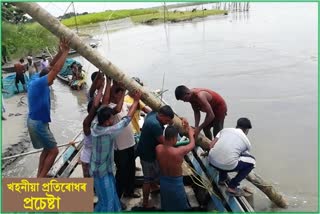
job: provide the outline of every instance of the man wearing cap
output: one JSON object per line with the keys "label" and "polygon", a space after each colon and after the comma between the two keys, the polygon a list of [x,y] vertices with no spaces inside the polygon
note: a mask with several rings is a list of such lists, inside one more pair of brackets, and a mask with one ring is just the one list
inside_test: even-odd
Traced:
{"label": "man wearing cap", "polygon": [[27,59],[28,63],[27,66],[27,70],[29,74],[29,79],[31,79],[34,74],[38,71],[38,69],[36,65],[33,61],[33,58],[30,54],[28,57],[27,55]]}
{"label": "man wearing cap", "polygon": [[40,64],[41,66],[40,70],[42,71],[43,69],[48,67],[49,66],[49,62],[45,55],[42,55],[42,59]]}
{"label": "man wearing cap", "polygon": [[225,128],[220,131],[210,145],[209,157],[209,161],[211,165],[219,170],[219,184],[222,185],[228,180],[228,172],[237,172],[236,176],[230,180],[227,190],[230,195],[239,196],[243,195],[244,191],[238,187],[240,183],[251,171],[255,166],[255,158],[251,155],[249,153],[251,146],[250,142],[246,135],[248,134],[250,128],[252,128],[250,120],[245,118],[238,119],[236,128]]}

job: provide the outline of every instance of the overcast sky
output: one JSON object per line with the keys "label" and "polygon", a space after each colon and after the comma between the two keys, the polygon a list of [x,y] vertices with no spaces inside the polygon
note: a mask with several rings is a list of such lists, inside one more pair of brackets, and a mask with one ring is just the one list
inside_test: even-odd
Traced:
{"label": "overcast sky", "polygon": [[[74,3],[75,7],[76,13],[80,13],[87,12],[91,13],[94,12],[98,12],[108,10],[129,9],[141,8],[145,8],[159,6],[163,5],[163,2],[134,2],[130,3],[124,2],[123,3],[119,2],[76,2]],[[59,16],[64,14],[71,2],[40,2],[39,5],[41,6],[53,15],[55,16]],[[71,6],[68,10],[68,12],[73,12],[73,8]],[[168,3],[165,4],[172,4],[172,2]]]}

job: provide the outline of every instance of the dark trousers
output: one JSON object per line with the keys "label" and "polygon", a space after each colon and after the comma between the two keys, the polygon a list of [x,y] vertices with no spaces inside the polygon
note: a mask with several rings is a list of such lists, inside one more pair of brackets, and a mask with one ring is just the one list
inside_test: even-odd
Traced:
{"label": "dark trousers", "polygon": [[[223,181],[227,180],[227,173],[230,172],[238,172],[236,176],[230,180],[228,186],[233,189],[239,186],[241,181],[246,178],[249,173],[251,172],[254,167],[254,165],[255,164],[251,163],[244,162],[240,160],[238,163],[238,165],[232,170],[227,171],[225,170],[218,169],[219,171],[219,181]],[[251,157],[254,159],[255,159],[254,157],[250,155],[245,155]]]}
{"label": "dark trousers", "polygon": [[130,194],[134,192],[135,170],[135,161],[134,150],[134,146],[131,147],[123,150],[116,150],[114,154],[114,158],[116,165],[117,170],[116,171],[116,187],[119,198],[121,198],[121,197],[123,193]]}

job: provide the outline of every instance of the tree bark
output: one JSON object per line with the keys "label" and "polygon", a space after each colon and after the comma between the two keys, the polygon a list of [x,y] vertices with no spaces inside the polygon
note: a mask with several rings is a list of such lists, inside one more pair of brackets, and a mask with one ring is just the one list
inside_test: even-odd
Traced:
{"label": "tree bark", "polygon": [[[84,43],[77,34],[62,24],[61,24],[59,20],[54,17],[45,10],[41,8],[38,4],[34,3],[20,2],[16,2],[15,5],[30,15],[34,20],[38,22],[44,27],[59,38],[64,37],[70,41],[70,46],[90,62],[103,72],[109,76],[113,79],[124,84],[127,89],[131,92],[137,90],[141,90],[142,94],[141,100],[144,102],[154,110],[158,111],[160,107],[164,105],[159,98],[156,98],[152,93],[148,92],[145,88],[141,86],[134,80],[133,80],[122,71],[88,45],[89,44]],[[270,191],[263,188],[265,183],[260,176],[259,179],[253,179],[257,176],[249,176],[249,180],[261,190],[273,201],[278,205],[284,204],[278,202],[280,198],[284,199],[280,194],[273,189],[272,194],[270,194]],[[197,145],[198,145],[205,150],[209,149],[210,140],[200,133],[197,139]],[[180,133],[187,134],[183,129],[181,123],[181,119],[176,115],[173,120],[175,125],[179,128]],[[256,185],[260,183],[262,185]]]}

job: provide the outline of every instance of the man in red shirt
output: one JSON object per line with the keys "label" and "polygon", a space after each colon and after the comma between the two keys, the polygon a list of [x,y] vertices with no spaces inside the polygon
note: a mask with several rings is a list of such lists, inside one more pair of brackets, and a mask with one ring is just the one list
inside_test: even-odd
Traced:
{"label": "man in red shirt", "polygon": [[[224,120],[227,113],[227,106],[223,98],[217,93],[211,90],[202,88],[196,88],[190,89],[183,85],[179,85],[175,90],[175,95],[177,100],[181,100],[185,102],[189,102],[192,106],[194,112],[195,122],[195,136],[199,136],[198,135],[202,129],[206,137],[212,140],[211,127],[213,127],[213,135],[216,136],[219,131],[223,128]],[[199,126],[201,116],[200,112],[205,112],[206,116],[204,122]]]}

